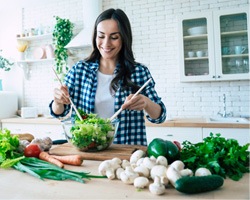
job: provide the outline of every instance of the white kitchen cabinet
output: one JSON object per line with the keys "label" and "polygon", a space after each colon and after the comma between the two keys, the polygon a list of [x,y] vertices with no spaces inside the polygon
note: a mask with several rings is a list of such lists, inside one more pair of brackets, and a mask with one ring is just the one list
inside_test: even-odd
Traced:
{"label": "white kitchen cabinet", "polygon": [[203,138],[208,137],[212,131],[213,134],[220,133],[222,137],[224,137],[228,139],[230,138],[235,139],[239,142],[240,145],[245,145],[245,144],[250,142],[250,131],[249,129],[239,128],[203,128],[202,133],[203,131]]}
{"label": "white kitchen cabinet", "polygon": [[[193,13],[182,15],[179,19],[180,57],[181,61],[180,66],[180,78],[182,82],[201,81],[241,80],[249,80],[250,75],[249,68],[249,8],[244,8],[229,10],[223,10],[207,12]],[[240,50],[236,50],[237,47]]]}
{"label": "white kitchen cabinet", "polygon": [[42,138],[47,136],[51,138],[52,140],[61,139],[65,139],[65,137],[63,133],[63,130],[61,125],[43,124],[33,124],[15,123],[2,123],[2,129],[6,128],[7,129],[11,131],[11,133],[28,133],[32,134],[35,138]]}
{"label": "white kitchen cabinet", "polygon": [[148,145],[154,138],[161,138],[165,140],[173,141],[177,141],[181,143],[186,140],[187,140],[193,143],[197,143],[202,141],[202,128],[198,127],[197,128],[195,127],[148,127],[147,125],[146,130],[147,137],[147,141]]}

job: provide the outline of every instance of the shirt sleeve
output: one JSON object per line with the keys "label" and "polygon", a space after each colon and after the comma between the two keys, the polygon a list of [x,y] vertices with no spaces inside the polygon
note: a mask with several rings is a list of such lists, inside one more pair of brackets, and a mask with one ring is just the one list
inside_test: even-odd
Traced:
{"label": "shirt sleeve", "polygon": [[64,105],[64,112],[63,113],[59,115],[54,113],[52,109],[52,105],[54,101],[53,99],[49,105],[50,112],[51,116],[55,117],[56,118],[63,117],[67,115],[69,113],[70,109],[70,105]]}

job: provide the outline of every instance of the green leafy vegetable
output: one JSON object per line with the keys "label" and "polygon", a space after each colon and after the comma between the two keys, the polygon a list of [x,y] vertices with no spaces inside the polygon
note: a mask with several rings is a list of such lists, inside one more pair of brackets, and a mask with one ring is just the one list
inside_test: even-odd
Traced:
{"label": "green leafy vegetable", "polygon": [[97,178],[106,178],[106,176],[102,176],[90,175],[89,173],[83,172],[78,172],[70,170],[63,169],[47,162],[34,157],[25,157],[25,158],[21,160],[12,167],[22,172],[24,172],[28,173],[33,176],[42,180],[46,179],[59,180],[71,180],[83,183],[85,182],[84,179]]}
{"label": "green leafy vegetable", "polygon": [[225,178],[227,176],[233,180],[237,181],[242,177],[244,173],[249,172],[249,153],[248,149],[250,145],[249,143],[243,146],[240,146],[237,140],[233,139],[226,139],[219,134],[219,133],[214,135],[210,132],[210,136],[203,139],[203,142],[193,144],[189,141],[185,141],[182,143],[183,147],[181,153],[181,159],[184,163],[186,167],[194,171],[200,167],[204,167],[209,169],[212,174],[217,174]]}
{"label": "green leafy vegetable", "polygon": [[80,149],[86,149],[84,148],[93,149],[97,148],[102,149],[103,149],[109,146],[109,145],[113,140],[114,134],[114,129],[113,125],[110,121],[109,119],[104,119],[99,117],[95,114],[91,113],[87,114],[81,110],[79,110],[79,112],[83,119],[82,122],[76,115],[75,120],[75,124],[76,125],[71,128],[72,137],[71,142]]}
{"label": "green leafy vegetable", "polygon": [[2,130],[0,130],[0,167],[4,167],[5,168],[14,164],[14,163],[18,161],[13,159],[23,156],[18,152],[19,142],[18,136],[12,136],[10,132],[10,130],[6,129]]}

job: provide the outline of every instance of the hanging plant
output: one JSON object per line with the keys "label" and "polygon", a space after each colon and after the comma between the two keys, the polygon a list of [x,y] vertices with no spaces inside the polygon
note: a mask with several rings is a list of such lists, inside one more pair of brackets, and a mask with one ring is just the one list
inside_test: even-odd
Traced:
{"label": "hanging plant", "polygon": [[[10,62],[7,58],[5,58],[0,54],[0,69],[3,69],[5,71],[10,71],[11,68],[10,67],[15,63]],[[0,50],[0,52],[1,54],[2,50]]]}
{"label": "hanging plant", "polygon": [[63,19],[57,16],[54,18],[56,19],[56,23],[53,30],[53,42],[55,50],[54,49],[55,59],[56,70],[57,74],[63,75],[66,74],[69,68],[67,64],[68,55],[67,50],[65,47],[71,40],[73,36],[73,28],[74,26],[72,22],[71,23],[69,19]]}

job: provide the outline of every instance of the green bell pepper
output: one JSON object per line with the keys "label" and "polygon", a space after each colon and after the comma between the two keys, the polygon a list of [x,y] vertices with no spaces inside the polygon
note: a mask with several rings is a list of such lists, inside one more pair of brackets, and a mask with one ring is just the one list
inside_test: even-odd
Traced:
{"label": "green bell pepper", "polygon": [[156,158],[161,155],[167,158],[169,164],[176,160],[180,159],[180,153],[178,148],[173,142],[166,140],[164,140],[160,138],[154,138],[149,144],[147,148],[147,153],[149,157],[152,156],[153,156]]}

